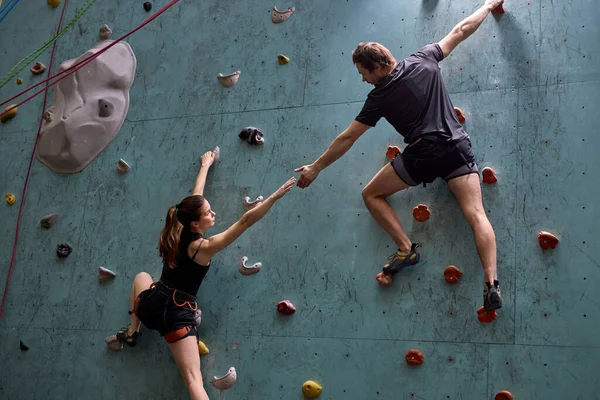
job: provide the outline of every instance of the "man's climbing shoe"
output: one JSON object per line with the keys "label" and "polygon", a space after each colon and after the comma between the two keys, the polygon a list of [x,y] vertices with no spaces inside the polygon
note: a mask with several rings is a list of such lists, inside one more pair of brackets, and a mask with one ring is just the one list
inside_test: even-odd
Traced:
{"label": "man's climbing shoe", "polygon": [[495,279],[493,287],[489,282],[485,282],[483,294],[484,304],[483,306],[485,310],[494,310],[502,308],[502,304],[501,291],[499,286],[499,282]]}
{"label": "man's climbing shoe", "polygon": [[420,259],[420,255],[417,249],[421,246],[417,243],[413,243],[411,247],[410,253],[406,255],[402,255],[397,252],[390,255],[388,259],[391,261],[383,266],[383,272],[389,274],[395,274],[399,272],[403,269],[409,266],[416,264]]}

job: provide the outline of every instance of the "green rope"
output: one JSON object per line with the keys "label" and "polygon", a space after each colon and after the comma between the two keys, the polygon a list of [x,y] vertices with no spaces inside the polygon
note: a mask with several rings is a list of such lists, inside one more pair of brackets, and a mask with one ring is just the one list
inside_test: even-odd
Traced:
{"label": "green rope", "polygon": [[38,58],[44,52],[69,29],[76,23],[78,19],[85,14],[90,7],[94,4],[96,0],[87,0],[77,12],[71,21],[55,36],[35,51],[18,62],[0,81],[0,89],[4,86],[28,65],[34,60]]}

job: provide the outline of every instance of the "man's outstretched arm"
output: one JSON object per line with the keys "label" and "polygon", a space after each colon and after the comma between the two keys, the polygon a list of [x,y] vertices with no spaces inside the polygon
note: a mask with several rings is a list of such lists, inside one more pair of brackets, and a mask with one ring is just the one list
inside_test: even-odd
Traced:
{"label": "man's outstretched arm", "polygon": [[312,164],[295,169],[295,172],[301,172],[301,176],[298,181],[297,186],[301,188],[308,187],[317,177],[320,171],[326,168],[346,153],[353,145],[360,136],[371,127],[355,120],[349,126],[349,127],[336,137],[325,152]]}
{"label": "man's outstretched arm", "polygon": [[476,31],[491,11],[504,3],[504,0],[486,0],[484,5],[471,15],[456,25],[449,34],[440,41],[439,44],[443,53],[444,59],[463,41]]}

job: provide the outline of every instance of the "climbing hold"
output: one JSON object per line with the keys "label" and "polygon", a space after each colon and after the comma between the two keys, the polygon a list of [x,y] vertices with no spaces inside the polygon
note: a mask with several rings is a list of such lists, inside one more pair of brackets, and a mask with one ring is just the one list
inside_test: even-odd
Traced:
{"label": "climbing hold", "polygon": [[397,146],[388,146],[386,153],[386,157],[390,159],[394,159],[400,152],[401,154],[401,149]]}
{"label": "climbing hold", "polygon": [[485,310],[483,306],[481,306],[477,311],[478,316],[478,320],[483,323],[489,323],[495,321],[498,316],[498,315],[495,310]]}
{"label": "climbing hold", "polygon": [[466,117],[465,115],[460,108],[456,107],[454,107],[454,110],[458,119],[460,123],[464,123],[466,121]]}
{"label": "climbing hold", "polygon": [[245,211],[247,211],[255,207],[264,200],[263,196],[259,196],[253,201],[252,202],[250,198],[251,197],[247,196],[243,198],[243,207]]}
{"label": "climbing hold", "polygon": [[[53,104],[56,116],[51,123],[44,123],[39,134],[39,142],[36,155],[39,161],[56,173],[73,174],[81,171],[88,165],[108,146],[118,133],[124,122],[127,114],[130,101],[129,91],[135,77],[137,61],[130,45],[125,41],[97,41],[94,46],[77,58],[64,61],[57,70],[61,73],[84,62],[86,68],[75,69],[65,74],[54,88]],[[106,51],[99,56],[99,51]]]}
{"label": "climbing hold", "polygon": [[273,6],[271,15],[273,24],[274,23],[282,23],[288,19],[293,13],[295,11],[295,7],[289,7],[288,10],[283,12],[278,10],[275,5]]}
{"label": "climbing hold", "polygon": [[54,8],[58,7],[58,6],[61,2],[61,0],[47,0],[47,4]]}
{"label": "climbing hold", "polygon": [[112,335],[104,339],[107,345],[111,350],[116,351],[121,351],[124,347],[122,342],[118,339],[116,335]]}
{"label": "climbing hold", "polygon": [[541,248],[544,250],[551,248],[552,249],[556,248],[557,245],[559,241],[557,237],[551,233],[544,231],[540,231],[538,234],[538,240]]}
{"label": "climbing hold", "polygon": [[462,275],[462,273],[457,267],[453,265],[448,265],[444,271],[444,275],[445,279],[448,283],[453,284],[457,282]]}
{"label": "climbing hold", "polygon": [[277,311],[280,313],[288,315],[295,313],[296,309],[294,305],[288,300],[280,301],[277,305]]}
{"label": "climbing hold", "polygon": [[25,351],[29,350],[29,346],[22,340],[20,340],[20,349],[24,351]]}
{"label": "climbing hold", "polygon": [[45,71],[46,67],[43,63],[39,62],[36,62],[30,69],[31,73],[35,75],[37,75],[42,73]]}
{"label": "climbing hold", "polygon": [[105,24],[100,27],[99,34],[100,40],[108,40],[110,37],[112,33],[112,31],[109,27],[109,26]]}
{"label": "climbing hold", "polygon": [[497,182],[497,177],[494,170],[493,169],[489,167],[485,167],[482,171],[482,179],[484,183],[493,184]]}
{"label": "climbing hold", "polygon": [[197,327],[199,327],[201,323],[202,312],[200,308],[197,308],[195,312],[194,313],[194,318],[196,326]]}
{"label": "climbing hold", "polygon": [[287,64],[290,60],[288,57],[282,54],[279,54],[278,57],[278,63],[281,65]]}
{"label": "climbing hold", "polygon": [[41,227],[47,229],[51,228],[54,225],[60,214],[58,213],[54,213],[46,216],[41,219],[40,222]]}
{"label": "climbing hold", "polygon": [[264,139],[262,131],[258,128],[250,126],[244,128],[238,135],[241,139],[246,140],[249,144],[256,145],[260,145],[264,144]]}
{"label": "climbing hold", "polygon": [[411,365],[419,365],[423,363],[424,361],[424,356],[419,350],[415,349],[410,349],[406,354],[405,359],[406,357],[406,362]]}
{"label": "climbing hold", "polygon": [[420,222],[423,222],[427,220],[430,216],[430,211],[426,205],[420,204],[413,209],[413,215],[416,220]]}
{"label": "climbing hold", "polygon": [[220,156],[220,149],[217,145],[213,151],[214,160],[215,162],[219,160]]}
{"label": "climbing hold", "polygon": [[57,249],[56,251],[59,258],[63,258],[68,256],[72,251],[72,248],[67,244],[64,243],[57,245]]}
{"label": "climbing hold", "polygon": [[392,274],[381,272],[376,275],[376,279],[381,285],[386,286],[391,284],[393,280],[393,278]]}
{"label": "climbing hold", "polygon": [[143,5],[143,6],[145,10],[145,11],[149,12],[152,8],[152,3],[150,2],[145,2]]}
{"label": "climbing hold", "polygon": [[217,389],[225,390],[231,388],[236,382],[237,376],[235,368],[231,367],[228,371],[227,374],[220,378],[215,376],[211,382]]}
{"label": "climbing hold", "polygon": [[241,71],[237,71],[227,75],[224,75],[221,73],[218,74],[218,79],[221,84],[225,87],[231,87],[235,85],[238,81]]}
{"label": "climbing hold", "polygon": [[322,388],[319,384],[314,381],[310,380],[309,380],[304,383],[302,387],[302,391],[305,396],[309,398],[315,398],[319,396],[322,390]]}
{"label": "climbing hold", "polygon": [[253,274],[258,273],[261,267],[262,267],[262,263],[258,262],[250,266],[247,266],[246,263],[248,261],[248,257],[244,256],[243,256],[238,266],[238,269],[241,274],[245,275],[249,275]]}
{"label": "climbing hold", "polygon": [[500,5],[492,10],[492,13],[504,13],[505,11],[502,4],[500,4]]}
{"label": "climbing hold", "polygon": [[120,159],[118,162],[117,167],[118,172],[122,174],[126,173],[130,171],[130,167],[127,162],[123,161],[125,160]]}
{"label": "climbing hold", "polygon": [[100,265],[98,272],[98,278],[100,283],[103,283],[110,280],[114,279],[117,275],[112,271],[101,266]]}
{"label": "climbing hold", "polygon": [[20,85],[24,82],[23,81],[21,78],[17,78],[16,81],[17,84]]}
{"label": "climbing hold", "polygon": [[47,122],[51,122],[53,120],[54,116],[55,107],[53,106],[52,106],[45,111],[43,116],[45,121]]}
{"label": "climbing hold", "polygon": [[16,200],[15,194],[9,193],[7,195],[6,193],[5,199],[6,203],[11,206],[15,204]]}
{"label": "climbing hold", "polygon": [[200,356],[209,354],[209,350],[207,346],[201,341],[199,340],[197,341],[198,345],[198,349]]}
{"label": "climbing hold", "polygon": [[511,392],[504,390],[502,390],[496,394],[494,400],[513,400],[514,398]]}
{"label": "climbing hold", "polygon": [[16,107],[16,103],[5,108],[0,115],[0,122],[4,123],[5,122],[13,118],[17,115],[18,109],[18,107]]}

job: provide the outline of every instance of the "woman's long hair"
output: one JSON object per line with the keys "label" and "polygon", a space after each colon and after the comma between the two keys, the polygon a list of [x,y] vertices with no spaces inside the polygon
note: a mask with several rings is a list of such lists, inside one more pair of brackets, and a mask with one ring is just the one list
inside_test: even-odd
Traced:
{"label": "woman's long hair", "polygon": [[160,235],[159,244],[159,253],[165,264],[172,268],[176,267],[176,261],[181,230],[185,227],[189,229],[191,222],[199,220],[201,215],[200,210],[205,201],[202,195],[193,195],[185,198],[178,204],[170,207],[167,213],[165,225]]}

